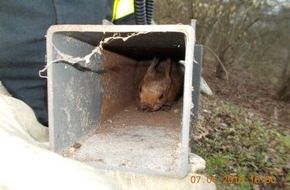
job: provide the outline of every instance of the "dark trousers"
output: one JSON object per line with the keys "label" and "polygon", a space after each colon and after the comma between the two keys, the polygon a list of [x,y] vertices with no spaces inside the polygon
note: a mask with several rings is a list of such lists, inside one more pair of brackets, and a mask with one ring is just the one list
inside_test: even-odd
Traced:
{"label": "dark trousers", "polygon": [[0,2],[0,80],[10,93],[15,97],[22,100],[32,107],[35,112],[38,119],[42,124],[47,125],[48,120],[47,111],[47,98],[46,79],[39,78],[39,70],[43,69],[45,65],[46,44],[45,37],[46,32],[50,25],[61,24],[100,24],[103,19],[111,20],[113,0],[5,0]]}

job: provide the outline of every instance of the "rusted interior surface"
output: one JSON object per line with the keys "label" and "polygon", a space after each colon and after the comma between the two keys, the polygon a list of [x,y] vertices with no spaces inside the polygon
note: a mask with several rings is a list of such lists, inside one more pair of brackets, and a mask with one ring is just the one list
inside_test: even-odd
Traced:
{"label": "rusted interior surface", "polygon": [[[65,156],[94,166],[98,168],[104,168],[165,175],[176,177],[184,177],[187,171],[187,147],[187,136],[183,120],[184,116],[183,109],[183,97],[171,107],[171,111],[141,112],[137,108],[138,87],[153,57],[158,56],[163,58],[168,57],[176,60],[185,59],[185,48],[188,42],[183,29],[175,30],[176,26],[169,26],[170,32],[163,28],[153,32],[146,28],[142,31],[127,31],[116,27],[111,31],[103,31],[93,27],[88,31],[82,31],[79,27],[72,31],[65,31],[58,35],[60,39],[54,43],[65,41],[59,44],[61,51],[73,57],[83,57],[93,51],[94,47],[100,48],[100,52],[90,58],[90,62],[82,61],[77,64],[90,67],[85,71],[72,68],[68,75],[66,66],[59,74],[60,79],[65,72],[68,78],[81,78],[82,83],[77,86],[72,83],[69,88],[73,88],[72,95],[78,94],[79,100],[86,103],[86,107],[78,109],[67,104],[67,110],[71,112],[71,117],[78,121],[89,115],[92,121],[82,125],[70,121],[60,122],[53,127],[62,129],[68,122],[72,126],[60,131],[52,130],[52,139],[56,139],[61,154]],[[82,132],[81,138],[74,138],[69,141],[70,146],[63,146],[66,139],[67,133],[76,133],[83,128],[88,128],[84,136]],[[54,118],[58,119],[61,112],[65,119],[65,114],[55,105]],[[52,103],[56,105],[63,103],[63,93],[60,100]],[[106,38],[116,38],[105,43],[100,45]],[[60,134],[63,141],[57,139]],[[56,97],[53,92],[50,97]],[[90,72],[90,70],[97,71],[103,72]],[[85,89],[80,92],[79,88]],[[126,40],[119,38],[123,36]],[[86,94],[93,94],[87,97]],[[69,130],[72,128],[77,130]]]}
{"label": "rusted interior surface", "polygon": [[100,121],[101,123],[116,114],[126,106],[134,101],[134,96],[132,93],[134,83],[134,79],[136,67],[136,61],[115,53],[108,51],[104,50],[102,51],[103,59],[103,66],[104,70],[102,90],[102,100],[101,117]]}
{"label": "rusted interior surface", "polygon": [[135,171],[151,172],[163,174],[171,176],[178,176],[179,169],[181,164],[181,159],[182,113],[182,98],[172,106],[171,110],[166,111],[146,112],[139,111],[137,108],[137,102],[139,84],[147,70],[151,60],[137,61],[109,51],[104,50],[102,53],[104,58],[103,63],[104,72],[103,76],[102,95],[101,121],[94,132],[77,142],[78,148],[70,147],[63,155],[99,168],[120,169]]}

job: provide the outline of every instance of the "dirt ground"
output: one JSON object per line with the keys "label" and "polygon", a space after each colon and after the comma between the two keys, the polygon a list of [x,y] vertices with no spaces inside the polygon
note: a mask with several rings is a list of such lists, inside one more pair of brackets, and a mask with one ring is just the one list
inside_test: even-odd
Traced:
{"label": "dirt ground", "polygon": [[[218,189],[252,189],[256,190],[265,189],[290,189],[289,139],[290,131],[290,103],[277,100],[275,96],[276,87],[266,80],[253,75],[241,68],[234,68],[228,69],[229,76],[229,80],[220,80],[215,77],[215,64],[206,62],[203,65],[203,70],[202,75],[214,93],[214,96],[210,96],[202,95],[200,99],[199,125],[194,128],[194,133],[191,144],[191,150],[206,159],[207,166],[206,172],[211,175],[215,175],[221,177],[230,175],[239,176],[246,180],[242,183],[227,184],[219,180],[217,184]],[[251,181],[251,176],[267,177],[272,176],[276,183],[264,183],[256,184]]]}
{"label": "dirt ground", "polygon": [[276,121],[280,131],[285,134],[285,132],[289,135],[290,129],[290,102],[279,101],[275,96],[276,90],[275,86],[265,79],[260,78],[251,74],[244,69],[238,68],[232,68],[228,70],[229,76],[229,80],[222,80],[215,77],[215,63],[203,63],[203,69],[202,74],[205,79],[213,91],[216,97],[226,101],[229,101],[237,105],[241,108],[250,108],[255,110],[255,114],[258,114],[262,119],[263,117],[265,123]]}

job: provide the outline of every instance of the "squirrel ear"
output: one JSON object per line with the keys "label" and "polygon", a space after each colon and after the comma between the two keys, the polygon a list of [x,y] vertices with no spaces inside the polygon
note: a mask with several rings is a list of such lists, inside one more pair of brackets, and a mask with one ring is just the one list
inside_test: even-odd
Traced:
{"label": "squirrel ear", "polygon": [[154,57],[154,58],[151,63],[151,64],[148,69],[147,72],[150,73],[155,73],[157,64],[158,64],[159,60],[157,57]]}
{"label": "squirrel ear", "polygon": [[170,74],[172,61],[168,58],[167,57],[166,61],[163,62],[165,71],[165,80],[167,85],[166,88],[166,95],[169,91],[169,89],[171,85],[172,80]]}
{"label": "squirrel ear", "polygon": [[172,61],[168,58],[167,58],[164,64],[166,65],[164,65],[165,69],[165,73],[167,78],[170,78],[171,62]]}

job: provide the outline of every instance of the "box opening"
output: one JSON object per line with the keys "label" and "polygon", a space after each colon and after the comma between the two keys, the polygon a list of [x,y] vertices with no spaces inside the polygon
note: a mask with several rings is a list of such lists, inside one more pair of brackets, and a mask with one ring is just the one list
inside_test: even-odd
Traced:
{"label": "box opening", "polygon": [[[178,31],[111,32],[106,32],[95,30],[91,31],[80,31],[76,30],[53,31],[48,39],[48,51],[51,55],[47,60],[54,63],[48,68],[49,90],[49,105],[50,139],[53,149],[60,154],[99,168],[114,169],[183,177],[187,172],[187,150],[183,144],[185,139],[183,126],[184,102],[186,102],[183,97],[173,104],[170,111],[142,112],[137,109],[136,97],[138,92],[138,85],[145,73],[153,57],[168,57],[174,60],[184,60],[186,56],[186,33]],[[107,38],[111,39],[103,44]]]}

